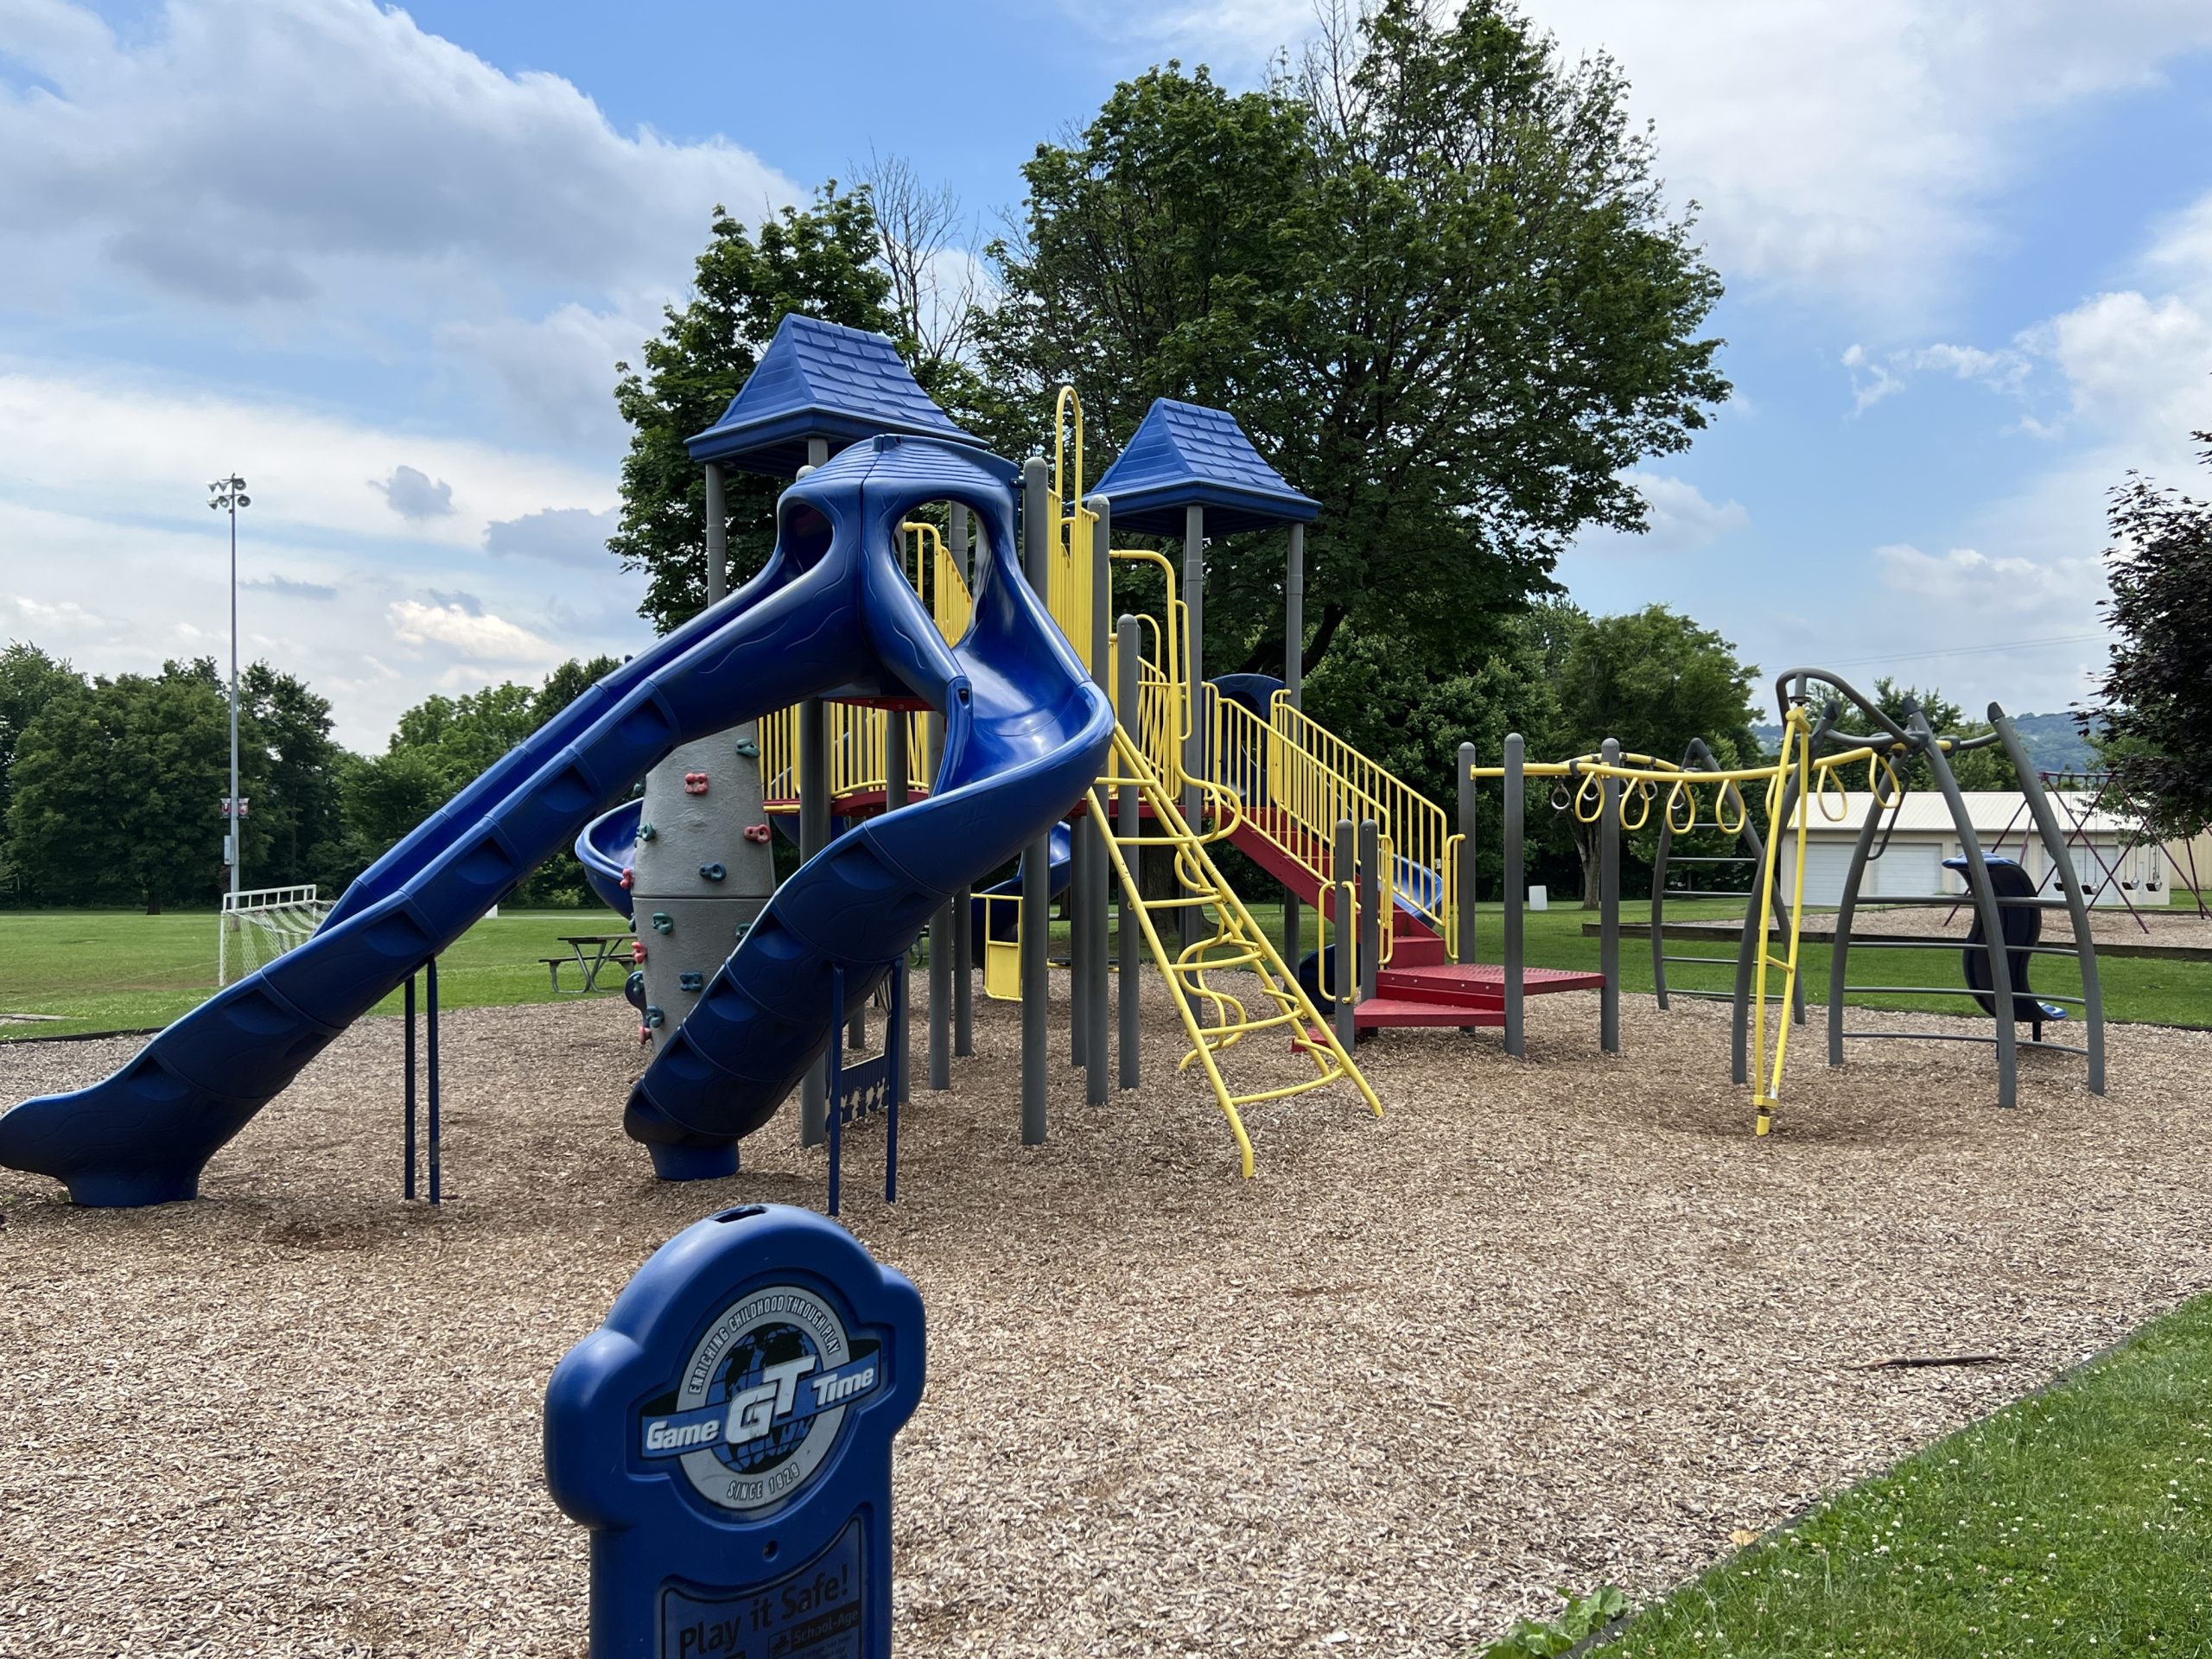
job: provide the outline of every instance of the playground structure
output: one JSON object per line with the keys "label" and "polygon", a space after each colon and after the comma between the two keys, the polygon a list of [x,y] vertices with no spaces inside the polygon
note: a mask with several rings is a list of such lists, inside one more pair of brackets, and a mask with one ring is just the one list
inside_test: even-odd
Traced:
{"label": "playground structure", "polygon": [[[1664,910],[1672,843],[1707,822],[1748,849],[1744,855],[1698,860],[1700,865],[1751,861],[1758,880],[1748,895],[1733,966],[1731,1081],[1753,1086],[1758,1135],[1769,1134],[1778,1103],[1791,1024],[1806,1020],[1800,969],[1807,833],[1814,810],[1840,822],[1844,769],[1862,766],[1877,809],[1866,816],[1847,873],[1832,938],[1827,1020],[1828,1065],[1843,1066],[1846,1040],[1927,1040],[1990,1044],[1996,1052],[1999,1106],[2016,1104],[2021,1048],[2082,1055],[2091,1094],[2106,1091],[2103,1007],[2087,899],[2053,804],[2003,708],[1989,705],[1990,732],[1967,738],[1936,733],[1915,704],[1901,725],[1835,673],[1818,668],[1791,668],[1775,683],[1784,730],[1777,757],[1757,767],[1722,768],[1703,743],[1691,743],[1681,763],[1625,753],[1610,738],[1599,753],[1559,762],[1528,764],[1520,736],[1508,736],[1502,766],[1480,766],[1468,745],[1460,753],[1462,833],[1472,837],[1471,785],[1494,779],[1503,785],[1505,1032],[1509,1052],[1520,1054],[1526,780],[1551,779],[1565,795],[1556,804],[1600,830],[1601,1041],[1607,1052],[1619,1052],[1619,865],[1621,837],[1659,817],[1649,934],[1659,1003],[1668,1005],[1667,963],[1728,963],[1730,958],[1668,953]],[[1927,760],[1963,851],[1945,864],[1963,880],[1975,917],[1967,938],[1853,939],[1852,926],[1867,868],[1881,857],[1907,791],[1901,766],[1916,756]],[[1993,1035],[1846,1028],[1845,1010],[1851,994],[1950,996],[1962,988],[1849,983],[1847,969],[1853,943],[1862,948],[1959,950],[1964,988],[1993,1020]],[[2045,897],[2016,861],[1982,849],[1950,764],[1954,754],[2000,745],[2020,784],[2025,810],[2061,893]],[[2079,963],[2082,995],[2043,997],[2028,982],[2034,955],[2070,956]],[[2044,1023],[2069,1016],[2064,1004],[2082,1008],[2084,1042],[2073,1046],[2044,1039]],[[2064,908],[2074,933],[2071,944],[2044,944],[2042,912]],[[1881,906],[1957,906],[1959,894],[1885,894]],[[1871,731],[1846,729],[1847,705]],[[1756,784],[1763,792],[1756,815],[1744,789]],[[1769,1043],[1769,1011],[1784,1007]],[[1679,896],[1736,897],[1706,888]]]}
{"label": "playground structure", "polygon": [[[1300,708],[1304,529],[1319,510],[1262,460],[1229,413],[1158,399],[1105,475],[1086,488],[1082,408],[1071,388],[1058,394],[1052,460],[1001,461],[928,399],[884,338],[790,315],[717,424],[690,442],[706,478],[707,609],[602,680],[440,810],[355,881],[312,936],[174,1024],[106,1082],[0,1114],[0,1162],[58,1176],[84,1204],[135,1205],[193,1197],[204,1163],[344,1027],[427,964],[556,847],[571,840],[600,893],[637,926],[631,992],[652,1056],[624,1119],[664,1179],[730,1174],[740,1145],[798,1088],[802,1143],[832,1142],[848,1109],[831,1103],[832,1031],[861,1043],[867,1002],[887,978],[901,1012],[908,952],[929,932],[928,1088],[950,1088],[952,1059],[972,1048],[969,958],[981,951],[987,992],[1021,1003],[1021,1140],[1044,1141],[1052,1054],[1047,974],[1052,903],[1063,898],[1071,928],[1070,1048],[1093,1105],[1137,1084],[1138,955],[1148,950],[1168,987],[1196,1068],[1228,1123],[1247,1177],[1255,1166],[1243,1108],[1344,1083],[1370,1111],[1382,1107],[1351,1056],[1360,1034],[1391,1027],[1500,1027],[1516,1056],[1529,995],[1598,989],[1603,1046],[1619,1050],[1618,836],[1645,823],[1663,786],[1665,830],[1686,834],[1711,788],[1714,822],[1759,849],[1759,914],[1738,955],[1732,1075],[1754,1084],[1762,1134],[1777,1102],[1789,1026],[1767,1042],[1770,977],[1802,1018],[1797,976],[1806,816],[1860,761],[1878,797],[1902,755],[1927,754],[1956,808],[1945,753],[2001,740],[2023,766],[2011,728],[1965,742],[1891,722],[1832,676],[1802,669],[1784,677],[1783,753],[1764,766],[1722,770],[1695,748],[1681,765],[1621,751],[1531,765],[1513,737],[1499,768],[1462,749],[1458,820],[1307,716]],[[1528,779],[1553,779],[1601,836],[1607,920],[1599,974],[1529,967],[1522,946],[1523,797]],[[1203,618],[1206,535],[1286,528],[1284,676],[1204,677]],[[1995,1042],[2003,1104],[2012,1099],[2021,954],[2056,949],[2007,931],[2003,912],[2045,901],[2000,895],[1961,816]],[[789,476],[766,567],[728,592],[724,468]],[[1506,789],[1503,961],[1475,959],[1474,788],[1492,779]],[[1285,890],[1280,950],[1221,875],[1208,849],[1225,842],[1248,855]],[[1294,1084],[1238,1085],[1239,1045],[1271,1035],[1311,1065]],[[1116,615],[1114,569],[1144,564],[1165,582],[1162,615]],[[2094,1088],[2102,1088],[2101,1019],[2085,922],[2077,915]],[[897,1058],[840,1099],[906,1092],[905,1022],[892,1020]],[[1830,1058],[1840,1065],[1844,988],[1850,905],[1839,928]],[[799,871],[775,887],[767,855],[778,823],[798,842]],[[1182,556],[1113,544],[1117,531],[1181,540]],[[1859,703],[1875,734],[1843,734],[1839,697]],[[1173,891],[1146,897],[1146,856],[1166,864]],[[1750,784],[1764,787],[1765,837],[1751,830]],[[1788,898],[1778,855],[1793,826],[1796,849]],[[1321,947],[1304,950],[1304,906],[1319,918]]]}

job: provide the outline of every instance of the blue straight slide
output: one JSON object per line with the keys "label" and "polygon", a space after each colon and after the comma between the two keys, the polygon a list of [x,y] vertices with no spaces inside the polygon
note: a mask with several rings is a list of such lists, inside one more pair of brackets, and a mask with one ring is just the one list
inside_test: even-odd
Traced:
{"label": "blue straight slide", "polygon": [[[173,1024],[112,1077],[73,1093],[32,1098],[0,1116],[0,1164],[58,1177],[84,1205],[135,1205],[194,1198],[205,1163],[342,1030],[455,940],[535,866],[621,799],[671,748],[812,696],[909,698],[944,713],[945,749],[931,795],[841,837],[783,886],[632,1092],[625,1124],[669,1179],[702,1178],[734,1170],[736,1141],[769,1119],[829,1039],[832,970],[843,967],[849,1010],[864,1000],[945,899],[1060,819],[1096,775],[1112,739],[1113,712],[1020,574],[1014,550],[1013,467],[970,448],[924,439],[882,437],[848,449],[782,496],[776,553],[746,587],[612,673],[456,797],[354,882],[313,938]],[[940,500],[968,506],[983,533],[973,623],[957,646],[947,646],[902,572],[897,525],[914,509]]]}

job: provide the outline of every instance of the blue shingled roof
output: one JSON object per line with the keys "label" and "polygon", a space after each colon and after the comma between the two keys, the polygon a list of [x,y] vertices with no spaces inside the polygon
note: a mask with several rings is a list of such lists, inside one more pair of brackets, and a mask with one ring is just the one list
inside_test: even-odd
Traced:
{"label": "blue shingled roof", "polygon": [[1111,499],[1114,528],[1162,535],[1183,533],[1185,507],[1203,506],[1208,533],[1226,533],[1316,518],[1319,504],[1295,489],[1258,454],[1233,416],[1225,411],[1164,398],[1157,399],[1117,460],[1094,488]]}
{"label": "blue shingled roof", "polygon": [[982,447],[982,441],[962,430],[919,387],[888,337],[787,313],[755,369],[714,427],[686,441],[692,459],[774,475],[789,475],[805,461],[808,439],[827,439],[832,451],[882,432],[937,437]]}

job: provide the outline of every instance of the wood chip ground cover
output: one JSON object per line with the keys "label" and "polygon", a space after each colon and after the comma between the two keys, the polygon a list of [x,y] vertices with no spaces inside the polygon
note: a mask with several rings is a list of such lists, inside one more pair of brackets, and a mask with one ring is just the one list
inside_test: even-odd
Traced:
{"label": "wood chip ground cover", "polygon": [[[1986,1049],[1899,1044],[1834,1073],[1808,1047],[1793,1065],[1779,1135],[1758,1143],[1726,1073],[1726,1010],[1626,1004],[1624,1059],[1598,1054],[1592,998],[1538,999],[1526,1064],[1505,1058],[1493,1033],[1390,1033],[1361,1052],[1390,1115],[1377,1123],[1337,1092],[1257,1109],[1258,1180],[1243,1184],[1211,1100],[1174,1071],[1174,1020],[1148,976],[1145,1088],[1088,1109],[1077,1072],[1055,1063],[1052,1144],[1017,1145],[1017,1011],[979,1003],[978,1051],[943,1096],[918,1090],[905,1125],[900,1204],[880,1203],[880,1128],[853,1137],[846,1220],[924,1290],[931,1319],[929,1393],[899,1446],[896,1597],[900,1649],[925,1654],[1455,1654],[1569,1585],[1657,1593],[1805,1504],[2030,1389],[2212,1282],[2202,1098],[2212,1038],[2138,1027],[2113,1032],[2111,1096],[2093,1100],[2067,1057],[2027,1056],[2019,1110],[1998,1114]],[[127,1212],[74,1211],[44,1179],[0,1171],[0,1655],[581,1655],[587,1542],[543,1494],[538,1416],[545,1376],[652,1249],[694,1218],[737,1200],[821,1203],[824,1168],[785,1116],[747,1144],[747,1170],[728,1182],[664,1187],[620,1130],[620,1104],[639,1065],[627,1009],[607,1003],[456,1012],[445,1025],[448,1205],[437,1213],[399,1202],[399,1025],[364,1021],[213,1161],[200,1204]],[[0,1050],[0,1099],[88,1082],[136,1051],[124,1041]],[[1968,1368],[1858,1369],[1891,1355],[1974,1351],[2009,1357]],[[1288,1078],[1287,1054],[1245,1049],[1240,1079]]]}

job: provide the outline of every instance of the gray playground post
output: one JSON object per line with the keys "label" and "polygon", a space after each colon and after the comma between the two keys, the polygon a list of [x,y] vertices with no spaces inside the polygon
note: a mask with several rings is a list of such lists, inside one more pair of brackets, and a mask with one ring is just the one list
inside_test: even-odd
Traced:
{"label": "gray playground post", "polygon": [[1459,746],[1457,791],[1458,831],[1461,838],[1456,887],[1452,899],[1458,918],[1457,961],[1464,966],[1478,960],[1475,919],[1478,887],[1475,858],[1477,841],[1477,788],[1472,773],[1477,764],[1477,747],[1470,741]]}
{"label": "gray playground post", "polygon": [[720,462],[705,463],[705,544],[707,557],[707,596],[709,606],[721,602],[728,592],[727,525],[723,472]]}
{"label": "gray playground post", "polygon": [[[1020,861],[1020,970],[1021,997],[1021,1085],[1020,1136],[1024,1145],[1043,1144],[1047,1135],[1048,992],[1048,952],[1050,915],[1049,830],[1027,845]],[[1040,455],[1030,457],[1022,467],[1022,535],[1027,576],[1040,604],[1049,593],[1050,550],[1047,464]]]}
{"label": "gray playground post", "polygon": [[2105,1032],[2100,976],[2093,938],[2091,917],[2066,842],[2035,766],[2021,743],[2012,719],[1993,701],[1987,715],[2014,768],[2053,873],[2056,874],[2075,935],[2077,960],[2082,980],[2089,1093],[2101,1096],[2106,1091]]}
{"label": "gray playground post", "polygon": [[1927,759],[1952,815],[1967,869],[1968,884],[1982,923],[1993,1007],[1999,1077],[1999,1107],[2010,1109],[2017,1103],[2017,1036],[2010,968],[2001,910],[1989,877],[1986,862],[1954,773],[1923,710],[1908,702],[1906,729],[1923,737]]}
{"label": "gray playground post", "polygon": [[[1622,787],[1619,779],[1608,777],[1602,780],[1599,875],[1601,913],[1601,1049],[1614,1055],[1621,1052],[1619,997],[1620,959],[1620,924],[1619,907]],[[1618,739],[1607,737],[1601,746],[1601,758],[1607,766],[1618,766],[1621,751]]]}
{"label": "gray playground post", "polygon": [[[1103,1104],[1108,1097],[1109,1027],[1109,898],[1112,877],[1106,844],[1107,827],[1102,817],[1087,810],[1078,827],[1088,849],[1089,883],[1084,897],[1090,920],[1086,935],[1089,1051],[1085,1101],[1093,1105]],[[1110,500],[1103,496],[1092,496],[1086,504],[1095,514],[1091,569],[1092,587],[1091,671],[1095,684],[1106,692],[1109,660],[1107,611],[1109,601]],[[1094,791],[1103,811],[1106,791]]]}
{"label": "gray playground post", "polygon": [[[887,710],[887,785],[885,810],[889,813],[908,805],[911,797],[910,728],[907,711],[894,709]],[[900,1052],[890,1060],[897,1078],[898,1098],[902,1103],[911,1097],[911,1033],[909,1022],[897,1015],[905,1002],[908,963],[903,952],[891,970],[894,982],[889,994],[893,1012],[886,1014],[885,1027],[887,1050],[895,1039]]]}
{"label": "gray playground post", "polygon": [[1339,1045],[1349,1053],[1357,1039],[1355,1009],[1359,993],[1357,976],[1357,928],[1353,920],[1356,905],[1353,870],[1357,855],[1357,828],[1350,819],[1339,819],[1334,832],[1331,871],[1334,918],[1329,952],[1325,952],[1325,962],[1332,952],[1334,969],[1326,984],[1334,1003],[1333,1023]]}
{"label": "gray playground post", "polygon": [[1368,818],[1360,821],[1357,870],[1357,981],[1360,1001],[1376,997],[1382,941],[1381,872],[1379,826],[1375,819]]}
{"label": "gray playground post", "polygon": [[[1845,1065],[1844,1023],[1852,929],[1863,879],[1885,814],[1871,800],[1867,817],[1855,841],[1840,899],[1830,943],[1830,982],[1827,998],[1827,1033],[1829,1066],[1838,1068]],[[1745,925],[1747,934],[1756,926],[1747,912]]]}
{"label": "gray playground post", "polygon": [[[1139,976],[1141,926],[1135,906],[1141,896],[1132,893],[1132,884],[1124,883],[1120,889],[1118,913],[1120,956],[1116,983],[1119,1020],[1119,1086],[1126,1090],[1139,1086],[1141,1005]],[[1117,622],[1116,672],[1119,682],[1119,705],[1134,717],[1140,690],[1141,624],[1136,617],[1124,614]],[[1133,864],[1141,855],[1135,842],[1141,832],[1140,792],[1133,782],[1122,783],[1117,804],[1119,834],[1126,859]]]}
{"label": "gray playground post", "polygon": [[[953,1056],[971,1057],[974,1052],[973,1029],[973,925],[974,902],[972,887],[964,885],[955,892],[950,908],[953,985],[952,988]],[[968,508],[952,504],[948,512],[947,541],[950,555],[972,594],[975,581]]]}
{"label": "gray playground post", "polygon": [[[797,762],[800,776],[800,853],[804,861],[824,850],[830,839],[830,801],[829,791],[825,705],[820,698],[808,698],[799,704]],[[810,1064],[802,1081],[800,1128],[803,1147],[823,1145],[826,1141],[827,1079],[825,1054]],[[810,438],[807,442],[807,464],[810,468],[827,463],[827,439]]]}
{"label": "gray playground post", "polygon": [[1503,949],[1505,1049],[1510,1056],[1522,1057],[1525,1054],[1523,983],[1525,876],[1524,856],[1524,785],[1525,741],[1519,733],[1507,734],[1503,747],[1503,813],[1502,834],[1503,871]]}
{"label": "gray playground post", "polygon": [[[1209,733],[1206,729],[1204,663],[1204,508],[1198,505],[1186,506],[1183,569],[1184,599],[1189,631],[1185,662],[1186,677],[1191,693],[1191,733],[1185,741],[1183,765],[1187,779],[1203,774]],[[1199,906],[1185,906],[1179,909],[1180,944],[1186,948],[1198,942],[1202,921]],[[1199,793],[1195,785],[1186,782],[1180,804],[1184,817],[1195,833],[1199,830]]]}
{"label": "gray playground post", "polygon": [[[1305,524],[1295,522],[1289,526],[1285,586],[1285,700],[1293,709],[1302,707],[1302,655],[1305,578]],[[1286,963],[1294,974],[1303,956],[1302,923],[1299,895],[1286,885],[1283,891],[1282,947]]]}

